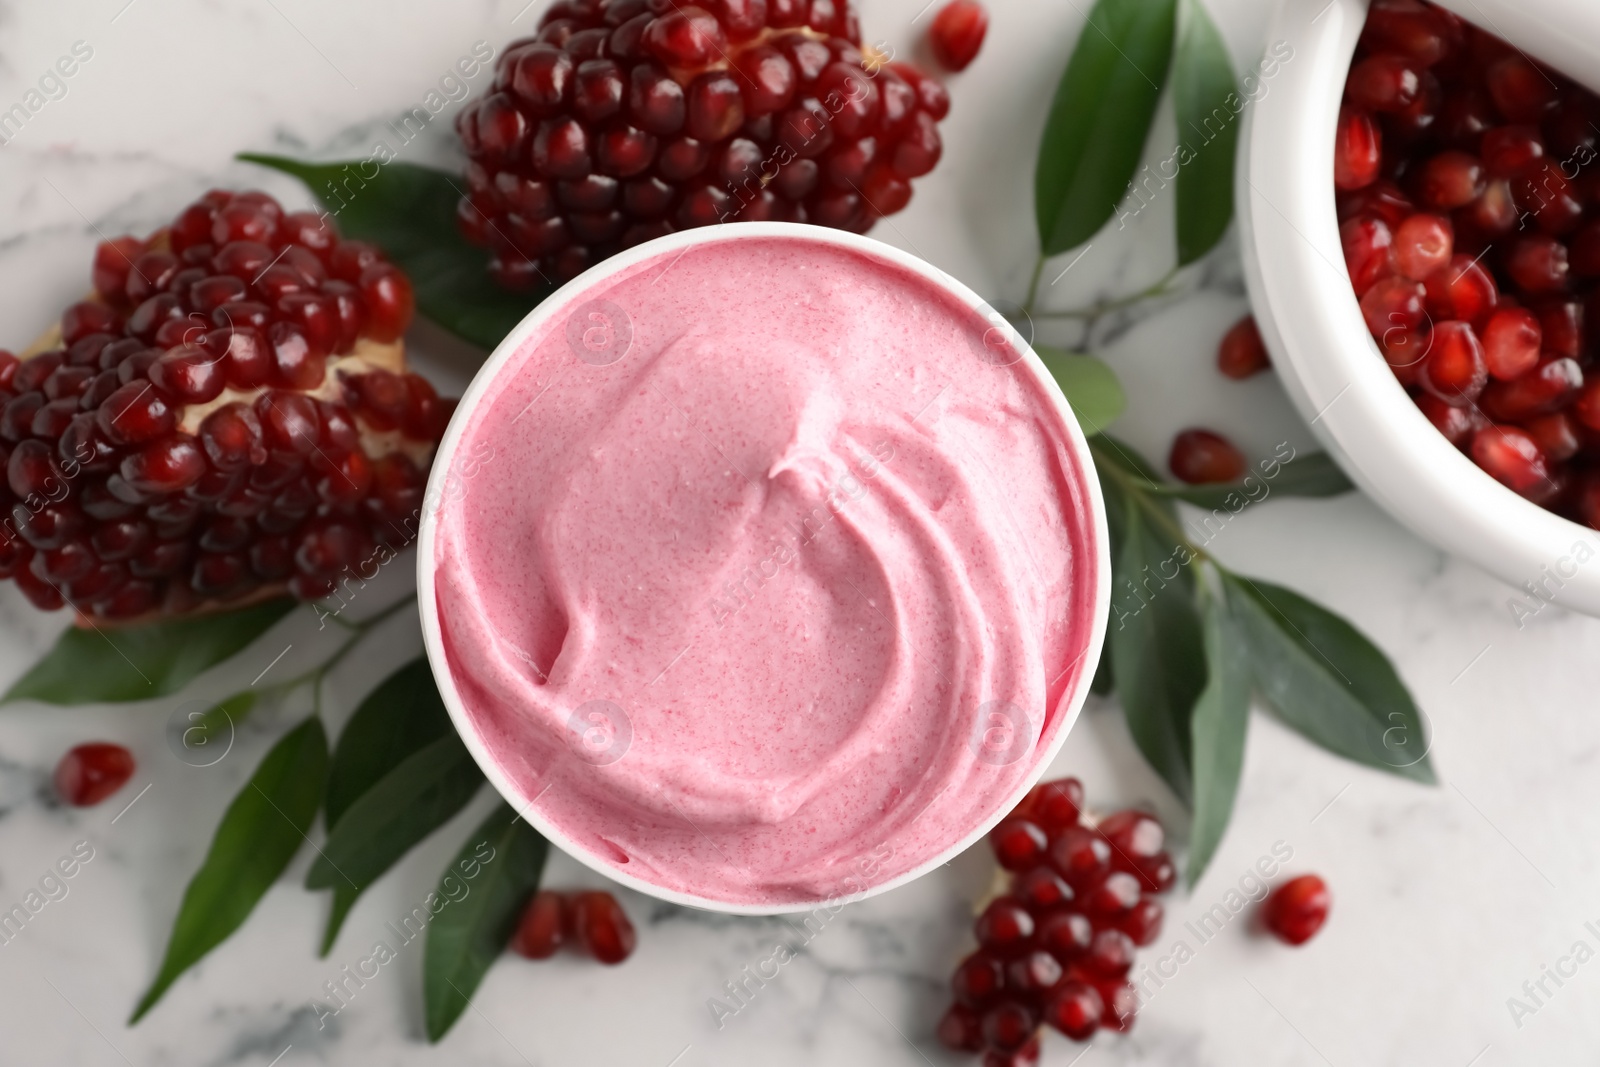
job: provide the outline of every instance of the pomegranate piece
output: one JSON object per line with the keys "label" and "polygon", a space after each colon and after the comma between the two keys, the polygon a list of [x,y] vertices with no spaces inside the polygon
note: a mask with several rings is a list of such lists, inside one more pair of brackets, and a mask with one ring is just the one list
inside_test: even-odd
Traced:
{"label": "pomegranate piece", "polygon": [[950,0],[936,15],[929,29],[929,43],[935,57],[942,66],[951,71],[963,71],[976,56],[982,45],[988,26],[988,14],[983,5],[973,0]]}
{"label": "pomegranate piece", "polygon": [[1331,898],[1325,882],[1318,875],[1301,875],[1275,888],[1262,903],[1262,919],[1267,929],[1285,943],[1293,945],[1303,944],[1316,934],[1325,923],[1330,909]]}
{"label": "pomegranate piece", "polygon": [[1224,336],[1219,346],[1217,361],[1218,369],[1227,377],[1240,381],[1270,367],[1270,360],[1253,316],[1247,315],[1234,324]]}
{"label": "pomegranate piece", "polygon": [[56,792],[65,803],[74,806],[92,806],[100,803],[122,788],[131,777],[135,769],[135,761],[130,751],[121,745],[100,742],[78,745],[67,752],[56,766],[53,779]]}
{"label": "pomegranate piece", "polygon": [[1227,439],[1211,431],[1200,429],[1190,429],[1181,432],[1175,437],[1167,464],[1178,479],[1189,484],[1233,483],[1242,478],[1246,468],[1246,461],[1242,453]]}
{"label": "pomegranate piece", "polygon": [[[908,204],[912,180],[935,166],[942,148],[936,124],[949,110],[944,88],[903,64],[864,59],[858,19],[848,1],[706,0],[694,5],[614,1],[550,6],[533,37],[513,42],[501,53],[489,91],[462,109],[455,124],[470,161],[456,219],[467,239],[490,248],[490,273],[502,287],[525,288],[565,279],[623,248],[685,228],[734,221],[803,221],[862,231]],[[933,19],[935,50],[949,46],[948,60],[966,63],[981,43],[985,17],[973,0],[957,0]],[[330,255],[330,273],[354,282],[359,273],[342,268]]]}
{"label": "pomegranate piece", "polygon": [[[24,359],[0,352],[0,426],[7,491],[36,495],[47,503],[15,518],[20,547],[0,558],[0,577],[11,577],[41,609],[70,605],[88,619],[129,620],[145,613],[208,610],[239,597],[327,596],[377,545],[403,546],[421,501],[422,470],[453,409],[418,377],[405,373],[399,339],[415,304],[409,282],[376,248],[342,240],[317,214],[288,214],[267,194],[211,192],[149,240],[117,237],[98,246],[91,273],[96,295],[64,310],[58,330]],[[325,382],[332,359],[352,381],[372,374],[391,384],[377,426],[359,421]]]}

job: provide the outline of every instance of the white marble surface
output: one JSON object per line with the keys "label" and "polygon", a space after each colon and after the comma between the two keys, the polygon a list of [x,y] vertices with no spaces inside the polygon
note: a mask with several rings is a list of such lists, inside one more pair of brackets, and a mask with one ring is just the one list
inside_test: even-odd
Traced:
{"label": "white marble surface", "polygon": [[[1583,964],[1517,1025],[1506,1002],[1583,942],[1599,949],[1600,883],[1600,723],[1595,696],[1600,623],[1547,609],[1519,631],[1506,605],[1511,590],[1416,541],[1362,498],[1269,503],[1243,514],[1213,544],[1227,563],[1300,589],[1345,613],[1391,652],[1433,724],[1440,788],[1421,788],[1331,759],[1257,713],[1235,820],[1209,874],[1191,896],[1176,896],[1151,964],[1185,941],[1194,954],[1144,1007],[1134,1033],[1081,1048],[1047,1038],[1046,1064],[1494,1066],[1591,1062],[1600,1033],[1600,964]],[[728,919],[622,896],[641,934],[638,955],[623,968],[502,960],[441,1048],[420,1039],[420,947],[411,948],[322,1031],[307,1001],[423,892],[489,801],[486,795],[366,894],[328,961],[313,954],[326,899],[302,891],[303,855],[239,934],[183,979],[138,1029],[122,1023],[155,968],[179,896],[225,803],[296,707],[285,707],[242,730],[231,758],[205,771],[180,764],[162,740],[173,703],[108,710],[6,709],[0,716],[0,902],[9,907],[76,841],[91,841],[96,856],[0,956],[0,1064],[371,1064],[955,1064],[931,1039],[950,965],[969,945],[969,903],[988,878],[988,859],[976,850],[910,887],[847,908],[740,1013],[716,1030],[705,1002],[786,932],[779,920]],[[209,185],[262,185],[298,203],[302,190],[229,158],[251,148],[338,158],[370,152],[383,120],[419,103],[449,66],[481,39],[498,46],[532,24],[541,1],[322,5],[303,0],[119,0],[43,4],[0,3],[0,108],[9,107],[77,40],[94,56],[0,153],[0,342],[23,345],[81,290],[96,231],[149,230]],[[927,257],[992,296],[1019,299],[1031,262],[1031,154],[1055,79],[1082,25],[1081,5],[991,0],[995,25],[979,62],[955,80],[945,162],[878,236]],[[1187,423],[1223,425],[1253,449],[1309,440],[1268,375],[1241,386],[1210,373],[1214,342],[1245,306],[1231,249],[1183,276],[1180,295],[1103,326],[1099,340],[1134,397],[1119,432],[1155,455]],[[1280,840],[1293,848],[1292,870],[1318,870],[1332,883],[1335,913],[1324,934],[1300,952],[1251,935],[1242,916],[1203,946],[1186,928]],[[1171,197],[1155,201],[1125,232],[1106,234],[1050,294],[1057,308],[1133,291],[1161,275],[1170,258]],[[1136,756],[1114,707],[1092,705],[1054,768],[1080,774],[1101,804],[1147,801],[1178,815]],[[138,754],[140,773],[115,801],[82,812],[50,799],[48,773],[62,750],[89,737],[119,740]],[[7,587],[0,590],[0,681],[18,674],[65,620],[35,614]],[[340,674],[343,707],[419,646],[408,617],[386,628],[380,650]],[[1241,66],[1262,50],[1267,0],[1209,0]],[[867,36],[914,50],[922,0],[868,0]],[[463,382],[472,362],[460,348],[421,328],[412,345],[440,380]],[[448,162],[451,141],[443,120],[401,158]],[[567,857],[553,859],[549,884],[573,886],[600,881]],[[301,630],[295,655],[315,660],[319,637]],[[195,692],[224,693],[230,678],[212,675]],[[1151,161],[1173,131],[1164,113]],[[232,681],[260,669],[247,655]]]}

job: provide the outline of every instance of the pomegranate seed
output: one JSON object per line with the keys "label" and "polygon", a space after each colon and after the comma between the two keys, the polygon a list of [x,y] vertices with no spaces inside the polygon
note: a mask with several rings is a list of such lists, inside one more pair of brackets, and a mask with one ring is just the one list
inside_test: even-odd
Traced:
{"label": "pomegranate seed", "polygon": [[976,56],[982,45],[988,26],[988,16],[985,8],[975,0],[950,0],[936,15],[930,27],[929,42],[936,60],[949,71],[963,71]]}
{"label": "pomegranate seed", "polygon": [[1034,824],[1024,819],[1010,818],[999,823],[990,834],[990,843],[1002,868],[1012,871],[1020,871],[1035,866],[1044,855],[1048,842],[1044,831]]}
{"label": "pomegranate seed", "polygon": [[1512,122],[1537,122],[1557,104],[1556,88],[1549,77],[1520,55],[1509,55],[1489,65],[1485,79],[1489,93],[1496,107],[1505,118]]}
{"label": "pomegranate seed", "polygon": [[978,1015],[972,1009],[955,1003],[949,1007],[937,1026],[936,1035],[941,1044],[953,1051],[978,1052],[982,1047],[981,1024]]}
{"label": "pomegranate seed", "polygon": [[1421,365],[1419,381],[1430,393],[1447,402],[1462,405],[1470,403],[1482,392],[1487,381],[1487,370],[1482,347],[1469,325],[1462,322],[1449,321],[1436,324],[1431,348]]}
{"label": "pomegranate seed", "polygon": [[1011,895],[1024,904],[1030,912],[1038,916],[1073,900],[1074,893],[1057,872],[1046,866],[1036,866],[1019,874],[1013,884]]}
{"label": "pomegranate seed", "polygon": [[1546,458],[1535,441],[1524,431],[1511,427],[1491,425],[1478,430],[1472,440],[1471,453],[1476,463],[1493,477],[1519,494],[1526,496],[1536,492],[1550,480]]}
{"label": "pomegranate seed", "polygon": [[1335,153],[1335,185],[1337,189],[1348,190],[1359,189],[1371,184],[1378,177],[1382,148],[1380,131],[1369,115],[1360,110],[1346,107],[1341,109],[1337,127]]}
{"label": "pomegranate seed", "polygon": [[1118,1032],[1125,1032],[1131,1028],[1135,1019],[1138,1005],[1138,992],[1132,985],[1125,982],[1106,982],[1098,984],[1097,988],[1104,1003],[1104,1009],[1101,1019],[1101,1027]]}
{"label": "pomegranate seed", "polygon": [[512,941],[513,950],[531,959],[545,959],[553,956],[563,943],[564,900],[561,894],[543,889],[536,894],[524,909]]}
{"label": "pomegranate seed", "polygon": [[1008,955],[1022,949],[1033,936],[1035,926],[1033,918],[1021,903],[1011,898],[1001,897],[991,902],[975,922],[975,932],[980,945],[999,953]]}
{"label": "pomegranate seed", "polygon": [[119,444],[136,444],[150,440],[170,431],[176,423],[176,415],[169,395],[149,382],[132,381],[115,391],[100,407],[98,413],[98,426],[111,442]]}
{"label": "pomegranate seed", "polygon": [[1074,889],[1082,889],[1100,880],[1110,868],[1111,846],[1096,832],[1087,828],[1074,826],[1068,828],[1052,841],[1050,848],[1050,858],[1053,865]]}
{"label": "pomegranate seed", "polygon": [[1083,909],[1090,919],[1098,925],[1112,924],[1133,908],[1139,901],[1141,894],[1140,880],[1133,874],[1123,871],[1113,870],[1084,896]]}
{"label": "pomegranate seed", "polygon": [[1395,267],[1401,275],[1416,280],[1424,280],[1450,263],[1453,249],[1453,233],[1449,220],[1438,215],[1418,213],[1405,220],[1394,233],[1391,253]]}
{"label": "pomegranate seed", "polygon": [[1224,336],[1219,347],[1217,363],[1221,373],[1230,378],[1243,380],[1267,368],[1271,363],[1253,316],[1247,315],[1234,324]]}
{"label": "pomegranate seed", "polygon": [[135,762],[129,749],[110,743],[88,743],[74,747],[63,756],[54,771],[54,783],[57,794],[69,805],[83,807],[99,804],[123,787],[135,771]]}
{"label": "pomegranate seed", "polygon": [[1005,984],[1007,990],[1037,997],[1058,983],[1063,975],[1062,966],[1048,951],[1032,950],[1007,964]]}
{"label": "pomegranate seed", "polygon": [[1132,939],[1120,929],[1102,928],[1095,934],[1088,952],[1083,958],[1083,965],[1099,978],[1116,979],[1126,976],[1134,961],[1135,945]]}
{"label": "pomegranate seed", "polygon": [[1061,961],[1069,962],[1085,954],[1090,948],[1094,934],[1094,927],[1088,918],[1080,913],[1067,911],[1055,913],[1047,917],[1039,929],[1039,943]]}
{"label": "pomegranate seed", "polygon": [[633,926],[618,903],[610,893],[602,891],[588,891],[575,894],[570,901],[572,928],[579,944],[594,958],[604,964],[613,965],[621,962],[631,955],[636,943],[636,935]]}
{"label": "pomegranate seed", "polygon": [[1139,877],[1144,888],[1148,892],[1163,893],[1171,889],[1176,883],[1176,869],[1169,855],[1163,851],[1148,857],[1136,857],[1128,864],[1121,855],[1114,856],[1113,861],[1117,869],[1128,870]]}
{"label": "pomegranate seed", "polygon": [[1371,56],[1358,62],[1351,68],[1345,88],[1346,94],[1352,104],[1367,111],[1394,112],[1403,110],[1416,100],[1421,90],[1421,66],[1404,55],[1380,54]]}
{"label": "pomegranate seed", "polygon": [[1104,1010],[1102,999],[1095,988],[1081,981],[1069,980],[1054,990],[1043,1011],[1044,1021],[1074,1041],[1087,1041],[1099,1027]]}
{"label": "pomegranate seed", "polygon": [[1136,810],[1125,810],[1113,814],[1102,821],[1098,829],[1117,853],[1124,857],[1154,857],[1162,851],[1164,840],[1164,831],[1159,821],[1147,813]]}
{"label": "pomegranate seed", "polygon": [[1024,1003],[1013,1000],[1005,1000],[983,1013],[981,1025],[984,1042],[988,1049],[1000,1052],[1014,1052],[1021,1049],[1032,1037],[1039,1023],[1032,1010]]}
{"label": "pomegranate seed", "polygon": [[1507,308],[1495,311],[1487,321],[1482,338],[1484,358],[1489,374],[1497,379],[1506,380],[1517,378],[1538,364],[1542,342],[1542,333],[1538,320],[1527,310],[1519,308]]}
{"label": "pomegranate seed", "polygon": [[1423,204],[1437,210],[1450,210],[1468,205],[1484,193],[1485,179],[1483,167],[1477,158],[1461,151],[1450,150],[1438,154],[1424,162],[1415,181],[1419,199]]}
{"label": "pomegranate seed", "polygon": [[1382,220],[1369,218],[1351,218],[1340,225],[1341,242],[1348,272],[1358,297],[1362,296],[1387,275],[1390,268],[1390,255],[1393,239],[1389,225]]}
{"label": "pomegranate seed", "polygon": [[1491,419],[1519,422],[1558,410],[1576,398],[1584,383],[1584,375],[1578,363],[1571,358],[1544,358],[1534,369],[1511,381],[1496,383],[1482,395],[1480,406]]}
{"label": "pomegranate seed", "polygon": [[1231,483],[1238,481],[1246,471],[1246,460],[1234,445],[1225,438],[1208,430],[1191,429],[1180,432],[1175,438],[1169,455],[1168,466],[1179,480],[1192,484]]}
{"label": "pomegranate seed", "polygon": [[[1575,416],[1565,411],[1557,412],[1529,420],[1523,427],[1549,460],[1559,463],[1572,458],[1583,446]],[[1576,401],[1571,411],[1577,411]]]}
{"label": "pomegranate seed", "polygon": [[1455,255],[1449,263],[1426,280],[1426,305],[1428,313],[1435,319],[1456,319],[1471,323],[1478,322],[1496,307],[1498,292],[1492,276],[1479,264],[1464,255]]}
{"label": "pomegranate seed", "polygon": [[952,992],[957,1004],[972,1009],[981,1009],[991,1003],[999,994],[1004,987],[1004,966],[999,958],[981,949],[963,960],[956,968],[951,978]]}
{"label": "pomegranate seed", "polygon": [[1315,875],[1302,875],[1283,884],[1272,891],[1262,905],[1262,913],[1266,927],[1281,940],[1292,945],[1303,944],[1318,932],[1326,921],[1330,907],[1330,894],[1323,879]]}
{"label": "pomegranate seed", "polygon": [[1163,925],[1164,910],[1158,902],[1145,897],[1118,921],[1118,928],[1129,936],[1135,945],[1145,947],[1155,942],[1159,936]]}
{"label": "pomegranate seed", "polygon": [[1415,397],[1418,408],[1450,442],[1458,447],[1463,447],[1474,433],[1482,424],[1469,408],[1450,404],[1431,394],[1425,393]]}
{"label": "pomegranate seed", "polygon": [[1570,268],[1566,246],[1552,236],[1538,235],[1520,239],[1511,248],[1505,262],[1506,271],[1517,286],[1527,293],[1535,294],[1561,292],[1567,287]]}
{"label": "pomegranate seed", "polygon": [[193,437],[180,433],[163,437],[144,446],[140,451],[129,454],[122,461],[119,472],[129,486],[141,493],[174,493],[195,483],[206,471],[205,453]]}

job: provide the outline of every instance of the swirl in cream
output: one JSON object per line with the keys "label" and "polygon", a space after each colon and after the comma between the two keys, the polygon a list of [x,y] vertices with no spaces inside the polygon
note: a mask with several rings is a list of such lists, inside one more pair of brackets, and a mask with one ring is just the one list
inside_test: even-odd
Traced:
{"label": "swirl in cream", "polygon": [[715,240],[633,265],[581,294],[497,369],[462,430],[451,488],[435,518],[435,593],[444,657],[472,727],[527,809],[602,866],[708,902],[771,907],[830,899],[899,878],[990,823],[1039,771],[1040,754],[1060,735],[1089,658],[1099,555],[1092,497],[1063,419],[1034,374],[974,310],[891,260],[799,236]]}

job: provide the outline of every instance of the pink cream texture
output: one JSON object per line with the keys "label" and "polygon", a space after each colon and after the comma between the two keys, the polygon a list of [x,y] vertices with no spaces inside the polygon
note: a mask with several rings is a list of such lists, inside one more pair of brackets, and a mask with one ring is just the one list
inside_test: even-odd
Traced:
{"label": "pink cream texture", "polygon": [[1040,754],[1067,724],[1064,698],[1088,669],[1097,551],[1092,505],[1060,415],[1013,350],[972,310],[893,262],[805,239],[766,237],[701,245],[639,264],[575,298],[501,368],[459,441],[436,524],[437,605],[448,666],[485,746],[531,810],[604,866],[662,888],[729,905],[772,906],[843,898],[912,871],[991,821],[1037,773]]}

